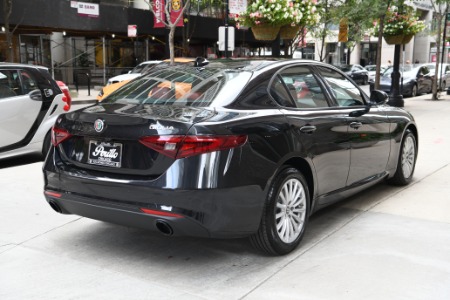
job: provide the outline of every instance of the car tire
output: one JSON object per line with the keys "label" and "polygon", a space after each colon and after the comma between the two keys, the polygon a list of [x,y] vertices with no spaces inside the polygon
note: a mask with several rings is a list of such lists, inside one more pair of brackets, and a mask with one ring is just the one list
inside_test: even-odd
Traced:
{"label": "car tire", "polygon": [[396,185],[402,186],[407,185],[411,182],[415,167],[417,156],[417,144],[416,139],[413,133],[409,130],[407,130],[402,140],[400,150],[398,157],[397,169],[393,177],[389,179],[389,183]]}
{"label": "car tire", "polygon": [[308,220],[310,203],[310,196],[308,186],[305,178],[296,168],[288,167],[278,173],[270,187],[263,212],[259,229],[250,239],[254,247],[270,255],[283,255],[289,253],[297,247],[303,237]]}
{"label": "car tire", "polygon": [[42,151],[43,158],[45,159],[50,149],[51,145],[51,131],[49,131],[46,135],[43,142]]}
{"label": "car tire", "polygon": [[368,83],[368,79],[369,81],[368,76],[364,76],[363,79],[363,85],[367,85]]}
{"label": "car tire", "polygon": [[413,85],[410,92],[410,96],[412,97],[416,97],[417,95],[417,86],[418,85],[414,84]]}

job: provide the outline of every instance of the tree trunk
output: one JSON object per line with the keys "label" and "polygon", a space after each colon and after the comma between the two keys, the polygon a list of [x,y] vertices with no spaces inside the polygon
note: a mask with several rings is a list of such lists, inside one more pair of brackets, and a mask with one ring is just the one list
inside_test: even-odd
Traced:
{"label": "tree trunk", "polygon": [[374,85],[374,89],[379,89],[380,85],[381,62],[382,45],[383,41],[383,35],[384,19],[384,15],[380,18],[380,22],[379,27],[380,29],[378,33],[377,55],[376,60],[376,72]]}
{"label": "tree trunk", "polygon": [[176,27],[176,25],[175,24],[171,24],[169,34],[169,45],[170,61],[170,65],[174,65],[174,59],[175,55],[174,50],[175,52],[174,45],[174,38]]}
{"label": "tree trunk", "polygon": [[5,29],[5,33],[7,49],[8,49],[6,54],[8,63],[9,62],[13,62],[14,60],[14,50],[12,46],[12,34],[10,31],[10,16],[12,12],[12,0],[3,0],[3,7],[5,24],[4,25]]}
{"label": "tree trunk", "polygon": [[440,72],[439,68],[440,54],[441,56],[440,49],[441,44],[442,22],[443,16],[440,12],[436,14],[437,26],[436,51],[436,55],[435,76],[435,80],[433,80],[432,87],[432,100],[438,100],[438,81]]}

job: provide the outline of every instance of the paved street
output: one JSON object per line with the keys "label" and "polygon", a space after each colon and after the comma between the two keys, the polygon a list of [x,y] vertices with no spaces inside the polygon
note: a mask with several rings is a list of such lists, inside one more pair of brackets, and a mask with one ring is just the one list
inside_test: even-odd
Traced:
{"label": "paved street", "polygon": [[381,184],[316,214],[312,218],[302,244],[292,253],[283,257],[267,257],[254,250],[246,239],[228,240],[217,240],[186,238],[169,238],[143,230],[118,226],[75,216],[56,214],[46,202],[43,195],[42,162],[32,157],[22,158],[0,162],[0,299],[254,299],[450,299],[450,134],[450,96],[444,95],[442,101],[430,101],[430,94],[405,100],[405,107],[413,113],[419,126],[419,152],[414,181],[411,185],[401,188]]}

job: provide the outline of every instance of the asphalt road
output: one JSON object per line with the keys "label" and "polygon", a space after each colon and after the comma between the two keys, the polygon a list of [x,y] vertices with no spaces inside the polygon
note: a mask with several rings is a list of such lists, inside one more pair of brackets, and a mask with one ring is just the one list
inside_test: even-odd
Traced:
{"label": "asphalt road", "polygon": [[450,299],[450,154],[450,97],[439,101],[429,101],[430,95],[405,99],[405,107],[415,115],[419,128],[419,154],[414,181],[411,185],[401,188],[380,184],[345,201],[321,211],[313,216],[303,242],[297,250],[285,257],[268,257],[254,250],[246,239],[220,240],[163,237],[159,234],[68,215],[60,215],[51,210],[43,196],[42,162],[34,156],[0,162],[0,299],[254,299]]}

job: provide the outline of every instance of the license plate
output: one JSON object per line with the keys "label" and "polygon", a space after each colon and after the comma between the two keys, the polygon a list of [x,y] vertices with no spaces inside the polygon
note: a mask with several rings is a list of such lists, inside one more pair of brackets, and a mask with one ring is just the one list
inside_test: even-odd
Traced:
{"label": "license plate", "polygon": [[120,143],[98,142],[100,141],[91,140],[89,143],[88,163],[103,166],[113,167],[120,168],[121,166],[122,144]]}

